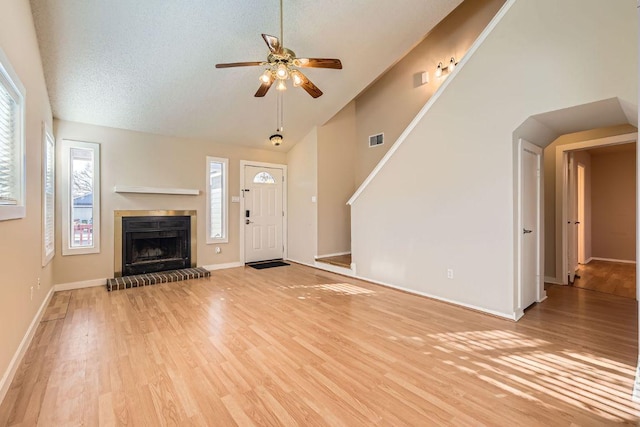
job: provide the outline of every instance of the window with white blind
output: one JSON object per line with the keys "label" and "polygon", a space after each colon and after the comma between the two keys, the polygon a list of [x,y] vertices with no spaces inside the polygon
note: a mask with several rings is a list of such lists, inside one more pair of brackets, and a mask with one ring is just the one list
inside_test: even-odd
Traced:
{"label": "window with white blind", "polygon": [[207,243],[223,243],[228,242],[228,229],[227,218],[228,208],[227,204],[228,178],[228,159],[212,157],[207,157]]}
{"label": "window with white blind", "polygon": [[61,159],[62,172],[61,176],[63,189],[61,197],[62,211],[62,255],[100,253],[100,155],[99,144],[95,143],[66,140],[62,140]]}
{"label": "window with white blind", "polygon": [[43,123],[43,181],[42,186],[43,200],[42,205],[43,212],[42,216],[43,220],[43,266],[47,264],[53,257],[55,252],[55,174],[55,141],[47,125]]}
{"label": "window with white blind", "polygon": [[25,90],[3,52],[0,48],[0,220],[23,218],[25,214],[24,139],[24,111]]}

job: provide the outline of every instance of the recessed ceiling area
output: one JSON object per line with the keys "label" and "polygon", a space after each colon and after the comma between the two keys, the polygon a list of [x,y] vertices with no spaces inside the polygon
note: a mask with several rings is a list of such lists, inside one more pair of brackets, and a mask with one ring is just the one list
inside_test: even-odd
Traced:
{"label": "recessed ceiling area", "polygon": [[[261,66],[216,70],[215,63],[266,60],[268,50],[260,33],[279,35],[279,0],[253,2],[192,0],[185,2],[166,0],[32,0],[31,4],[54,117],[65,120],[166,135],[212,140],[216,142],[275,149],[267,140],[276,128],[276,90],[261,99],[253,96],[260,84]],[[289,149],[315,126],[328,120],[416,44],[463,0],[405,0],[402,7],[385,0],[338,1],[284,0],[284,46],[295,51],[298,57],[341,58],[344,70],[305,69],[305,73],[325,94],[315,100],[301,89],[291,87],[284,93],[284,133],[287,144],[278,150]]]}

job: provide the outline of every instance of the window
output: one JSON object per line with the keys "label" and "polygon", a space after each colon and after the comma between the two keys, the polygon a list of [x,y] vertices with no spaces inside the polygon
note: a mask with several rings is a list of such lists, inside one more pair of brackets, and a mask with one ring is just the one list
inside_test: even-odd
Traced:
{"label": "window", "polygon": [[253,180],[254,183],[265,184],[275,184],[275,180],[272,175],[267,172],[261,172],[257,174],[256,174]]}
{"label": "window", "polygon": [[53,257],[55,252],[55,173],[55,141],[47,125],[43,123],[43,182],[42,186],[43,198],[42,206],[43,211],[42,215],[43,221],[43,266],[47,264]]}
{"label": "window", "polygon": [[99,144],[86,142],[62,140],[62,168],[63,192],[61,201],[63,205],[62,236],[62,255],[68,255],[95,253],[100,253],[100,173]]}
{"label": "window", "polygon": [[228,241],[227,230],[228,230],[227,219],[228,208],[226,199],[227,195],[228,187],[227,179],[228,175],[228,159],[211,157],[207,157],[207,243],[223,243]]}
{"label": "window", "polygon": [[25,179],[24,146],[25,142],[24,123],[24,110],[25,90],[1,49],[0,50],[0,220],[23,218],[25,214]]}

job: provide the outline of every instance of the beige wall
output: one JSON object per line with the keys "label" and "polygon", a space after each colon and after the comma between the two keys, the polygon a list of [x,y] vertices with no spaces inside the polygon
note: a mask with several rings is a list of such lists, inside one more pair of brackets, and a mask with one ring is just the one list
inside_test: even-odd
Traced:
{"label": "beige wall", "polygon": [[[28,0],[0,1],[0,45],[26,90],[26,218],[0,222],[0,269],[2,276],[0,283],[0,376],[0,401],[8,385],[6,376],[9,372],[10,363],[38,310],[52,288],[52,264],[42,268],[41,181],[42,127],[43,121],[51,126],[52,116]],[[33,301],[30,298],[30,289],[33,285],[34,289]],[[38,277],[42,285],[37,289]]]}
{"label": "beige wall", "polygon": [[[606,0],[515,0],[475,52],[448,82],[448,86],[423,114],[402,144],[352,205],[352,240],[353,258],[359,276],[510,317],[515,317],[519,310],[516,289],[515,241],[516,181],[513,133],[528,116],[617,97],[622,105],[638,106],[638,63],[636,2],[629,0],[613,2]],[[617,63],[616,78],[611,78],[611,63]],[[447,269],[454,269],[454,279],[447,279]],[[576,49],[576,40],[580,40],[581,49]]]}
{"label": "beige wall", "polygon": [[327,123],[318,129],[318,171],[318,246],[317,255],[323,255],[350,252],[351,246],[350,207],[346,203],[355,191],[355,143],[356,139],[355,114],[355,103],[351,102]]}
{"label": "beige wall", "polygon": [[[176,209],[197,211],[197,262],[199,266],[236,262],[240,260],[239,229],[239,203],[230,203],[231,196],[239,196],[240,159],[283,164],[287,161],[284,153],[216,143],[211,141],[171,137],[55,120],[54,129],[58,142],[67,139],[100,143],[101,153],[101,252],[97,254],[63,256],[57,255],[54,261],[54,282],[58,284],[113,277],[114,269],[114,210]],[[206,195],[206,156],[229,158],[229,243],[206,244]],[[114,193],[114,185],[199,189],[200,196],[135,194]],[[58,222],[56,241],[58,254],[60,253],[61,205],[57,203]],[[57,187],[58,195],[63,189],[59,178]],[[215,246],[221,247],[221,254],[215,254]]]}
{"label": "beige wall", "polygon": [[605,154],[598,154],[594,151],[591,156],[592,174],[592,257],[601,258],[632,261],[636,261],[636,168],[635,149],[630,151]]}
{"label": "beige wall", "polygon": [[[443,82],[446,77],[435,78],[435,70],[440,61],[445,67],[452,56],[459,61],[506,0],[474,0],[463,2],[429,33],[427,37],[373,84],[357,97],[356,104],[357,150],[355,168],[356,187],[361,184],[428,100]],[[368,137],[382,132],[386,135],[384,145],[369,148]],[[420,74],[423,70],[429,72],[430,82],[424,85],[420,85]]]}
{"label": "beige wall", "polygon": [[561,242],[559,233],[555,230],[561,230],[561,225],[558,218],[560,218],[561,206],[556,206],[556,148],[559,146],[630,133],[637,132],[637,127],[627,124],[620,124],[622,125],[603,128],[599,128],[560,136],[551,144],[546,147],[544,151],[544,211],[545,233],[545,267],[544,272],[546,277],[559,279],[556,275],[557,258],[561,255],[555,251],[557,246],[561,252]]}
{"label": "beige wall", "polygon": [[305,138],[294,146],[287,154],[288,176],[288,258],[294,261],[309,264],[313,264],[317,250],[318,229],[317,210],[317,203],[312,201],[312,197],[317,197],[317,160],[318,144],[317,130],[315,127]]}

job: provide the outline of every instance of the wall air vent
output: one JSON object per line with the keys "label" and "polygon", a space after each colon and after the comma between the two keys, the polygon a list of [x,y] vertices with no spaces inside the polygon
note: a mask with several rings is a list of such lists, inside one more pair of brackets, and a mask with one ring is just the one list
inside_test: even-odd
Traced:
{"label": "wall air vent", "polygon": [[373,147],[378,146],[383,144],[384,140],[384,133],[380,133],[372,136],[369,136],[369,147]]}

